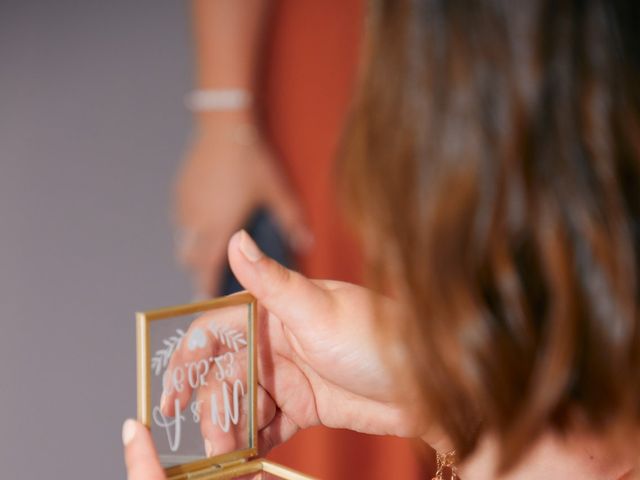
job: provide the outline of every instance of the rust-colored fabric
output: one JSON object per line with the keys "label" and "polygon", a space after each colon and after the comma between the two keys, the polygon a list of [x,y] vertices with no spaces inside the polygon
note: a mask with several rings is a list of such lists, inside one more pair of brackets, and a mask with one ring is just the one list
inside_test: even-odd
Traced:
{"label": "rust-colored fabric", "polygon": [[[361,279],[361,259],[359,249],[347,234],[348,229],[341,223],[338,212],[333,171],[336,148],[351,96],[358,62],[358,50],[363,22],[364,6],[360,0],[282,0],[274,3],[265,58],[265,111],[268,133],[303,204],[307,218],[315,236],[315,246],[311,255],[300,260],[301,269],[310,277],[339,279],[357,282]],[[411,442],[407,440],[369,436],[347,431],[337,431],[319,427],[302,432],[269,455],[272,459],[324,479],[407,479],[423,477]]]}

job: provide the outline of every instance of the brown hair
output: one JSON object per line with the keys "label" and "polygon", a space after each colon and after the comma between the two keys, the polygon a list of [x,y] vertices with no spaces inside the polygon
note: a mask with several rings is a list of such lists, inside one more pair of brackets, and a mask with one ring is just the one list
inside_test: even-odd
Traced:
{"label": "brown hair", "polygon": [[637,1],[583,0],[377,0],[371,8],[364,75],[345,140],[341,175],[351,208],[368,244],[373,279],[399,279],[410,313],[410,321],[387,326],[399,332],[410,353],[412,374],[429,417],[437,419],[463,457],[472,452],[482,435],[491,431],[500,440],[503,467],[512,466],[542,430],[567,431],[580,416],[590,432],[606,435],[622,424],[636,430],[640,425],[640,172],[639,17]]}

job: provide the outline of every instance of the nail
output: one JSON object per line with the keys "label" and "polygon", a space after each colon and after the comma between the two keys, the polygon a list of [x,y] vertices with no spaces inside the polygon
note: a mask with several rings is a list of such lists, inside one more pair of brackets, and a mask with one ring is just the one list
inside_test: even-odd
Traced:
{"label": "nail", "polygon": [[240,238],[239,247],[244,256],[248,260],[252,263],[256,262],[262,258],[263,254],[253,240],[245,230],[240,230]]}
{"label": "nail", "polygon": [[167,397],[165,392],[163,392],[161,397],[160,404],[160,408],[163,413],[166,411],[167,403]]}
{"label": "nail", "polygon": [[205,452],[207,457],[211,457],[213,452],[212,446],[210,441],[208,440],[210,439],[205,439],[204,444]]}
{"label": "nail", "polygon": [[123,423],[122,435],[122,439],[124,446],[127,446],[133,439],[135,435],[136,431],[136,423],[133,419],[128,419]]}

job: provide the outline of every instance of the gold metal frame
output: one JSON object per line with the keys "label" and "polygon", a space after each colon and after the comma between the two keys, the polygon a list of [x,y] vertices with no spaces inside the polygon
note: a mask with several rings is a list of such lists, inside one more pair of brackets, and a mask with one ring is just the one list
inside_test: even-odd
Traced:
{"label": "gold metal frame", "polygon": [[229,480],[242,475],[263,472],[275,475],[288,480],[314,480],[313,478],[278,464],[257,457],[258,453],[257,408],[257,322],[257,301],[248,291],[215,299],[136,313],[137,353],[137,418],[150,429],[152,404],[151,395],[151,371],[150,326],[151,322],[168,318],[198,313],[215,309],[246,304],[248,308],[248,330],[249,370],[247,381],[250,387],[249,436],[249,448],[166,468],[165,471],[169,480]]}
{"label": "gold metal frame", "polygon": [[194,472],[210,473],[219,470],[225,466],[244,462],[248,459],[257,456],[258,450],[257,421],[257,392],[256,327],[257,305],[255,298],[249,293],[244,292],[220,298],[136,313],[137,351],[137,396],[138,420],[150,428],[152,403],[151,394],[151,371],[150,326],[152,322],[173,317],[188,315],[233,306],[248,305],[248,333],[249,369],[247,381],[249,386],[250,403],[248,432],[249,436],[248,448],[168,468],[164,469],[170,479],[195,478]]}

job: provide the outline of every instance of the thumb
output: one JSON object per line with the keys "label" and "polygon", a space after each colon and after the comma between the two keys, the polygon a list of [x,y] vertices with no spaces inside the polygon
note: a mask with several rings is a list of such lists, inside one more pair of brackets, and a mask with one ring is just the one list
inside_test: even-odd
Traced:
{"label": "thumb", "polygon": [[166,478],[163,468],[161,466],[152,441],[150,433],[144,426],[135,420],[129,419],[123,424],[122,436],[125,452],[125,458],[128,480],[165,480]]}
{"label": "thumb", "polygon": [[234,274],[242,286],[256,297],[259,302],[268,310],[280,318],[293,332],[308,325],[308,320],[315,317],[326,315],[330,311],[331,301],[327,292],[302,275],[286,268],[263,253],[245,231],[241,230],[231,237],[228,247],[229,263]]}

